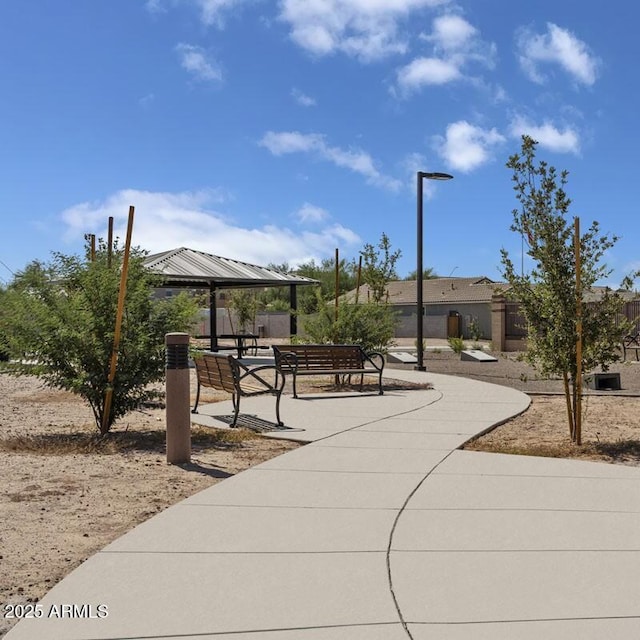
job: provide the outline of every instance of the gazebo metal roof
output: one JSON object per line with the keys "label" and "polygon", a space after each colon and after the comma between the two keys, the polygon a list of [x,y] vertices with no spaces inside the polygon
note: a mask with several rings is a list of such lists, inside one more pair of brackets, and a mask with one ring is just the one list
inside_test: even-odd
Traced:
{"label": "gazebo metal roof", "polygon": [[320,284],[317,280],[285,273],[272,269],[213,255],[187,248],[182,247],[164,252],[147,256],[143,264],[149,269],[163,278],[163,286],[170,288],[209,289],[210,316],[210,340],[211,350],[217,349],[216,319],[216,289],[249,288],[256,288],[286,286],[290,287],[290,301],[293,312],[290,316],[290,331],[293,336],[297,333],[296,315],[297,299],[296,286]]}
{"label": "gazebo metal roof", "polygon": [[285,273],[272,269],[213,255],[187,248],[183,247],[148,256],[145,260],[145,266],[163,277],[166,286],[198,288],[211,287],[218,289],[227,288],[268,287],[298,285],[311,285],[318,284],[317,280]]}

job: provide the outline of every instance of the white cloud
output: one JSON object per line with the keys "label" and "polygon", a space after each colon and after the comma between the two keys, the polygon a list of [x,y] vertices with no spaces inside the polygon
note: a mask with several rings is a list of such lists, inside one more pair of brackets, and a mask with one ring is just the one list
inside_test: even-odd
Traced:
{"label": "white cloud", "polygon": [[65,237],[66,241],[79,241],[88,232],[106,238],[107,219],[113,215],[115,235],[124,242],[129,205],[134,205],[133,245],[154,253],[184,246],[233,259],[261,265],[286,262],[293,266],[312,259],[318,261],[332,254],[336,246],[345,247],[359,244],[360,239],[355,232],[336,223],[313,232],[305,231],[297,233],[288,228],[271,225],[260,227],[245,227],[234,224],[227,217],[214,209],[223,199],[220,193],[214,190],[194,192],[172,193],[152,192],[129,189],[116,192],[103,201],[78,204],[62,212],[61,219],[66,226]]}
{"label": "white cloud", "polygon": [[540,70],[541,64],[558,64],[579,83],[590,86],[594,84],[601,64],[600,60],[590,52],[588,46],[569,31],[551,23],[547,23],[547,32],[542,34],[536,34],[527,29],[521,29],[517,36],[517,42],[520,64],[531,80],[537,83],[545,83],[546,77]]}
{"label": "white cloud", "polygon": [[317,223],[322,222],[330,218],[330,214],[324,209],[308,203],[304,203],[294,214],[295,218],[302,224],[311,223]]}
{"label": "white cloud", "polygon": [[416,10],[447,4],[449,0],[280,0],[280,19],[289,24],[291,38],[298,45],[312,54],[321,56],[339,52],[367,61],[378,59],[394,53],[404,53],[407,48],[406,42],[399,32],[400,21]]}
{"label": "white cloud", "polygon": [[317,103],[315,99],[309,96],[297,88],[293,88],[291,91],[291,96],[294,98],[295,102],[301,106],[307,107],[316,106]]}
{"label": "white cloud", "polygon": [[562,131],[552,123],[547,121],[540,125],[535,125],[522,116],[516,116],[510,124],[510,134],[514,137],[520,137],[523,135],[527,135],[539,142],[540,146],[555,152],[564,153],[571,153],[578,154],[580,151],[580,138],[578,133],[573,129],[567,126]]}
{"label": "white cloud", "polygon": [[322,149],[325,145],[323,136],[319,134],[304,134],[297,132],[276,132],[268,131],[259,142],[260,145],[265,147],[274,155],[278,156],[290,153],[301,152],[309,152],[315,150]]}
{"label": "white cloud", "polygon": [[493,68],[496,52],[495,45],[483,41],[479,36],[477,29],[459,15],[447,14],[433,19],[432,33],[420,36],[422,40],[430,44],[432,48],[431,55],[418,57],[397,71],[397,85],[404,96],[426,85],[440,85],[463,79],[470,64],[477,63],[489,68]]}
{"label": "white cloud", "polygon": [[219,28],[224,28],[226,16],[236,8],[247,2],[247,0],[147,0],[146,5],[147,10],[153,13],[158,13],[166,11],[167,5],[190,5],[194,7],[199,11],[201,22],[206,26],[215,26]]}
{"label": "white cloud", "polygon": [[418,58],[399,70],[397,76],[398,85],[405,92],[416,89],[425,85],[438,85],[445,84],[463,77],[457,65],[451,61],[435,58]]}
{"label": "white cloud", "polygon": [[493,147],[505,141],[504,137],[494,128],[486,130],[471,124],[463,120],[448,125],[445,137],[436,137],[435,142],[436,150],[449,166],[464,173],[469,172],[488,162],[491,158],[491,152]]}
{"label": "white cloud", "polygon": [[448,14],[437,17],[433,21],[433,33],[429,36],[424,37],[427,41],[431,41],[445,52],[457,52],[467,48],[477,34],[477,29],[459,15]]}
{"label": "white cloud", "polygon": [[206,53],[202,48],[192,45],[181,43],[176,46],[176,50],[180,58],[181,66],[194,77],[199,80],[208,81],[218,81],[222,80],[222,71],[216,62],[207,57]]}
{"label": "white cloud", "polygon": [[396,190],[401,187],[400,181],[380,173],[376,168],[373,160],[369,154],[359,149],[353,149],[345,150],[338,147],[332,147],[327,144],[323,135],[319,134],[305,134],[298,132],[278,132],[268,131],[258,143],[277,156],[297,152],[312,153],[321,158],[330,162],[339,167],[348,169],[365,177],[368,183],[380,187]]}
{"label": "white cloud", "polygon": [[206,26],[213,25],[220,27],[224,27],[224,18],[227,13],[246,2],[246,0],[195,0],[195,4],[200,8],[202,21]]}

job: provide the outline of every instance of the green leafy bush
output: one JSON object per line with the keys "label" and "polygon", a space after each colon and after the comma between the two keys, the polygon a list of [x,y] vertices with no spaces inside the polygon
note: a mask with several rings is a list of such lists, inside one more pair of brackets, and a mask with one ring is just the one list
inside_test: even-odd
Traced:
{"label": "green leafy bush", "polygon": [[152,288],[160,283],[143,265],[144,253],[134,248],[130,256],[125,303],[117,365],[108,424],[103,427],[105,396],[114,341],[115,324],[123,251],[116,245],[109,260],[105,242],[100,241],[94,260],[89,260],[89,247],[85,259],[55,253],[50,264],[34,262],[18,275],[3,295],[3,311],[0,322],[0,333],[4,334],[10,354],[16,358],[10,369],[14,374],[39,375],[51,386],[78,394],[91,405],[98,429],[105,434],[117,420],[149,398],[148,384],[164,379],[165,357],[164,339],[167,332],[190,330],[197,313],[197,301],[184,293],[171,299],[157,300],[152,297]]}
{"label": "green leafy bush", "polygon": [[465,349],[465,345],[464,340],[460,337],[448,337],[448,343],[454,352],[454,353],[459,354]]}
{"label": "green leafy bush", "polygon": [[370,303],[354,305],[344,305],[340,307],[337,320],[335,318],[335,308],[326,304],[319,313],[312,317],[305,320],[304,328],[308,341],[315,343],[352,344],[358,344],[366,351],[377,351],[385,353],[393,343],[395,325],[397,321],[395,313],[389,305]]}

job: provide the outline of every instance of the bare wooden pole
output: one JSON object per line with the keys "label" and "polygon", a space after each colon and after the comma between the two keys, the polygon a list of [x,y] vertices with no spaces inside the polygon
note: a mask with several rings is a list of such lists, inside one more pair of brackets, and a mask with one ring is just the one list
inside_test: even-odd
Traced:
{"label": "bare wooden pole", "polygon": [[91,262],[95,262],[96,254],[96,238],[95,234],[91,234],[90,237],[90,258]]}
{"label": "bare wooden pole", "polygon": [[126,290],[129,258],[131,242],[134,214],[134,207],[130,205],[129,210],[127,232],[122,267],[114,334],[114,338],[109,370],[101,430],[103,434],[108,432],[113,392],[113,384],[115,377],[117,367],[118,351],[119,347]]}
{"label": "bare wooden pole", "polygon": [[335,312],[334,316],[336,322],[338,318],[338,314],[339,300],[338,302],[339,292],[339,250],[337,247],[335,250]]}
{"label": "bare wooden pole", "polygon": [[359,296],[359,290],[361,281],[362,261],[362,255],[360,255],[359,260],[357,274],[356,290],[355,299],[355,303],[358,304]]}
{"label": "bare wooden pole", "polygon": [[112,215],[108,219],[108,239],[107,244],[108,242],[107,255],[107,267],[111,268],[112,255],[113,249],[113,235],[114,219]]}
{"label": "bare wooden pole", "polygon": [[581,445],[582,400],[582,355],[583,339],[582,332],[583,328],[582,309],[581,267],[580,226],[580,221],[578,216],[574,220],[575,233],[574,238],[576,281],[576,369],[575,392],[576,403],[575,406],[575,441],[577,445]]}

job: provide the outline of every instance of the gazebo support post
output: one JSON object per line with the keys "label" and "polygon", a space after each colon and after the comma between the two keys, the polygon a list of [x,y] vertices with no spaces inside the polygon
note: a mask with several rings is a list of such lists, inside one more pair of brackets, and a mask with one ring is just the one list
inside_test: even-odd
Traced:
{"label": "gazebo support post", "polygon": [[296,285],[291,284],[290,287],[290,335],[293,336],[297,335],[297,289]]}
{"label": "gazebo support post", "polygon": [[210,351],[217,351],[218,346],[217,331],[217,318],[216,295],[216,289],[214,285],[210,285],[209,294],[210,329]]}

